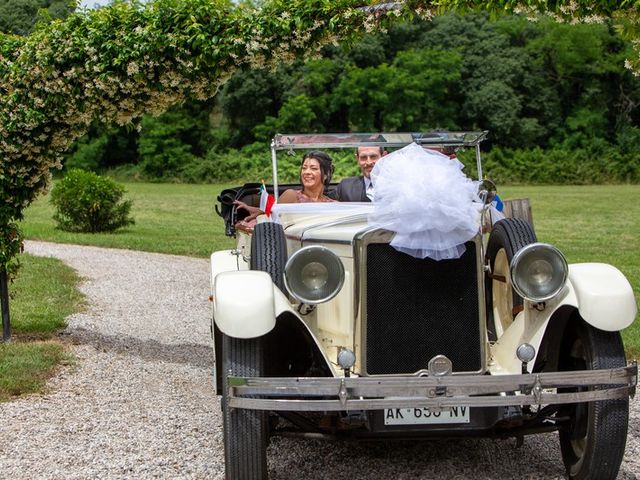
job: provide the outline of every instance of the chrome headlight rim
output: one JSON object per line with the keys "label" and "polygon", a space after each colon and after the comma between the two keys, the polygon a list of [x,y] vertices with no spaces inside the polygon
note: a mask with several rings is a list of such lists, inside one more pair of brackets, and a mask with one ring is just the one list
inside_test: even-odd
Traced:
{"label": "chrome headlight rim", "polygon": [[[293,253],[286,262],[284,272],[284,283],[287,290],[294,298],[302,303],[310,305],[315,305],[327,302],[334,298],[341,290],[345,281],[345,270],[341,260],[333,251],[326,247],[319,245],[311,245],[302,248]],[[290,278],[292,272],[300,258],[311,252],[317,252],[326,257],[334,261],[334,265],[338,270],[338,280],[336,284],[329,294],[318,298],[310,298],[296,291],[291,284]]]}
{"label": "chrome headlight rim", "polygon": [[[550,300],[559,294],[566,285],[568,277],[568,264],[562,252],[556,247],[550,244],[540,242],[536,242],[525,246],[516,252],[510,263],[510,268],[511,284],[518,295],[527,300],[538,303]],[[528,257],[532,252],[541,249],[547,250],[558,259],[561,266],[561,271],[554,272],[554,275],[558,273],[561,275],[561,279],[556,288],[544,295],[535,296],[524,290],[521,284],[522,279],[517,273],[518,268],[524,259]]]}

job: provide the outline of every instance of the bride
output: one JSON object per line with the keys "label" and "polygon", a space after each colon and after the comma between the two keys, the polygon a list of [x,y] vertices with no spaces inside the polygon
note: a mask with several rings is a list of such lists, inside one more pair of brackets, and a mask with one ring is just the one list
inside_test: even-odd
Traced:
{"label": "bride", "polygon": [[[321,151],[312,151],[305,154],[302,159],[300,170],[300,177],[301,189],[287,189],[279,196],[278,203],[288,203],[331,202],[336,201],[326,196],[326,189],[329,185],[334,171],[334,166],[331,158],[325,153]],[[243,221],[245,227],[252,227],[257,217],[264,213],[260,208],[248,205],[244,202],[236,200],[234,203],[238,209],[246,210],[249,214]]]}

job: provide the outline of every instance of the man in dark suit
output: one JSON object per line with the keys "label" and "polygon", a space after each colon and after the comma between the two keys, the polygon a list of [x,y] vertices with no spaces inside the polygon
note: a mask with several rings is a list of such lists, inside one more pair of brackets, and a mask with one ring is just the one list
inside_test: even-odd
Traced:
{"label": "man in dark suit", "polygon": [[330,196],[335,199],[342,202],[369,202],[373,200],[374,187],[371,181],[370,174],[377,161],[383,156],[387,154],[383,147],[358,147],[356,150],[356,158],[362,172],[362,176],[344,178],[337,186],[335,190]]}

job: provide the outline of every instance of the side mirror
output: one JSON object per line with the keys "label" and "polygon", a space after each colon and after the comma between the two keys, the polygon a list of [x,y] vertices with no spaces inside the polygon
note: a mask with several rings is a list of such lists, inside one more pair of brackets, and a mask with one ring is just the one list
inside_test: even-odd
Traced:
{"label": "side mirror", "polygon": [[490,204],[494,200],[496,196],[497,190],[495,183],[493,181],[485,179],[480,184],[478,188],[478,194],[481,200],[485,206]]}

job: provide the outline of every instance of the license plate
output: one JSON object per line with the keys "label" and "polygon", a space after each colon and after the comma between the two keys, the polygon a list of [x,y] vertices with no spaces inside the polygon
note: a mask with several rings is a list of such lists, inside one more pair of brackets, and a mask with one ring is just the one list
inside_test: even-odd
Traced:
{"label": "license plate", "polygon": [[432,411],[427,408],[406,408],[384,409],[384,425],[405,425],[428,424],[470,423],[470,410],[468,406],[463,407],[453,407],[439,411]]}

